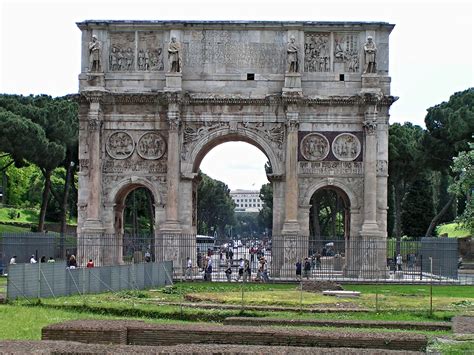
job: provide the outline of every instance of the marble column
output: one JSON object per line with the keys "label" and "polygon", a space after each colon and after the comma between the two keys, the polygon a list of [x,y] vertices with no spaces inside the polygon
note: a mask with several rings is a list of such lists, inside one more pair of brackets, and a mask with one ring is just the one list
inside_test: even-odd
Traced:
{"label": "marble column", "polygon": [[376,166],[377,141],[376,137],[377,125],[377,112],[375,107],[371,112],[366,112],[363,124],[365,132],[364,168],[364,217],[360,235],[364,237],[376,237],[380,236],[380,231],[377,224],[376,214],[377,208],[377,189]]}
{"label": "marble column", "polygon": [[93,100],[90,104],[88,116],[88,144],[89,164],[87,214],[86,220],[83,227],[83,231],[86,233],[101,232],[103,227],[100,218],[100,206],[102,191],[101,180],[102,182],[101,161],[100,153],[101,154],[100,134],[102,121],[101,116],[101,111],[100,102],[97,100]]}
{"label": "marble column", "polygon": [[169,106],[167,116],[169,125],[168,140],[167,183],[166,221],[160,231],[167,233],[179,233],[181,229],[178,216],[178,206],[180,171],[180,160],[179,133],[180,115],[178,103],[170,103]]}
{"label": "marble column", "polygon": [[298,155],[298,129],[299,125],[298,120],[298,112],[287,112],[287,131],[286,154],[285,179],[285,220],[283,225],[282,234],[285,235],[296,235],[299,233],[300,229],[298,221],[298,177],[297,173]]}

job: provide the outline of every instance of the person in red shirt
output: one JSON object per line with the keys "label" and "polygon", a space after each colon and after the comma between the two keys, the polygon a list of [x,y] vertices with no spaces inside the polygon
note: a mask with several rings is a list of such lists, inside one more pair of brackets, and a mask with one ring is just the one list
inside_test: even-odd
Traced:
{"label": "person in red shirt", "polygon": [[91,259],[90,258],[86,266],[88,268],[93,268],[94,266],[93,260]]}

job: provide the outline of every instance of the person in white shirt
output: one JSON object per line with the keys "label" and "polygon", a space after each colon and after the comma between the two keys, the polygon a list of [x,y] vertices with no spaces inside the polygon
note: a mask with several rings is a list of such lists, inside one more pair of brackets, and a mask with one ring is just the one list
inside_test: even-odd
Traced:
{"label": "person in white shirt", "polygon": [[189,256],[188,258],[187,256],[187,264],[185,274],[185,279],[188,280],[192,280],[192,261]]}
{"label": "person in white shirt", "polygon": [[10,260],[9,264],[11,265],[15,265],[16,263],[16,255],[14,255]]}
{"label": "person in white shirt", "polygon": [[30,259],[30,264],[36,264],[37,262],[34,255],[32,255]]}

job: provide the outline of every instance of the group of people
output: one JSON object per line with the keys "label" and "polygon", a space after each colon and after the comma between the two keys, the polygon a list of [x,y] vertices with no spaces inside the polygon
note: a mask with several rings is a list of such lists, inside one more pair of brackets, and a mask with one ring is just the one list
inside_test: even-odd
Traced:
{"label": "group of people", "polygon": [[[251,262],[247,259],[240,258],[238,267],[237,276],[235,280],[236,282],[241,280],[244,282],[251,281],[252,271]],[[202,270],[204,281],[212,281],[213,263],[212,254],[202,257],[198,261],[198,267]],[[257,275],[255,281],[265,282],[269,281],[267,266],[267,262],[263,255],[261,256],[258,261]],[[185,280],[193,281],[193,266],[191,258],[187,256],[186,262],[186,266],[184,274]],[[233,271],[232,259],[227,259],[224,271],[227,281],[231,283]]]}
{"label": "group of people", "polygon": [[[75,257],[75,255],[71,255],[67,258],[66,263],[66,267],[70,269],[74,269],[78,267],[77,265],[77,261]],[[51,255],[48,260],[46,260],[46,256],[42,256],[39,261],[39,263],[55,263],[56,261]],[[34,264],[38,263],[37,257],[33,254],[32,254],[29,261],[30,264]],[[17,257],[15,254],[10,260],[9,264],[12,265],[16,265],[17,263]],[[94,263],[92,259],[89,259],[89,260],[86,265],[87,268],[91,268],[94,267]]]}

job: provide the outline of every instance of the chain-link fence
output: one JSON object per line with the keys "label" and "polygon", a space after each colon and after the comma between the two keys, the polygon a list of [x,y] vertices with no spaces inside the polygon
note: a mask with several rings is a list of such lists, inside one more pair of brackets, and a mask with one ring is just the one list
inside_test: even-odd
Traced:
{"label": "chain-link fence", "polygon": [[67,266],[65,262],[49,262],[30,264],[26,263],[13,265],[9,265],[8,272],[7,295],[8,299],[25,298],[44,298],[80,294],[99,293],[108,291],[115,292],[122,290],[137,290],[155,287],[161,287],[172,284],[172,262],[147,263],[109,266],[76,268]]}
{"label": "chain-link fence", "polygon": [[249,281],[270,282],[293,281],[301,279],[310,280],[332,280],[358,282],[412,282],[461,283],[474,284],[474,276],[458,274],[458,245],[454,238],[422,238],[413,241],[377,239],[361,237],[337,238],[316,238],[305,236],[276,236],[263,240],[250,239],[215,242],[214,239],[185,234],[147,235],[136,236],[112,234],[90,235],[30,234],[4,234],[0,241],[0,252],[3,264],[7,265],[12,256],[16,256],[16,263],[28,263],[32,257],[37,261],[52,259],[68,263],[73,254],[78,266],[84,266],[91,258],[96,266],[145,263],[168,260],[173,261],[173,276],[174,280]]}

